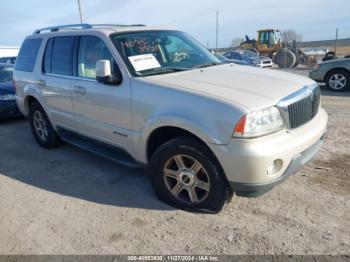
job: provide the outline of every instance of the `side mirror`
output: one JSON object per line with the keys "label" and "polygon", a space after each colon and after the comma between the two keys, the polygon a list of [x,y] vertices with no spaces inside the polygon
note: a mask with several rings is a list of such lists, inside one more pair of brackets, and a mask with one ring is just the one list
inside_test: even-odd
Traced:
{"label": "side mirror", "polygon": [[98,60],[96,63],[96,80],[101,83],[105,84],[114,85],[118,85],[122,83],[122,76],[119,70],[116,70],[116,72],[112,74],[111,66],[111,62],[108,60]]}

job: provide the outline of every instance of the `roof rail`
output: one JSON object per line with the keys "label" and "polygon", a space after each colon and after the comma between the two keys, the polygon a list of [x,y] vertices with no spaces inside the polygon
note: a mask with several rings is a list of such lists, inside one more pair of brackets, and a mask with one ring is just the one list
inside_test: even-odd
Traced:
{"label": "roof rail", "polygon": [[140,27],[145,26],[147,25],[141,24],[92,24],[89,26],[96,27]]}
{"label": "roof rail", "polygon": [[84,23],[86,24],[73,24],[56,26],[43,28],[35,30],[33,34],[39,34],[43,31],[57,32],[58,31],[61,29],[91,29],[97,27],[139,27],[146,26],[142,24],[133,24],[129,25],[117,24],[88,24]]}
{"label": "roof rail", "polygon": [[35,30],[33,34],[39,34],[43,31],[57,32],[58,31],[61,29],[91,29],[92,27],[91,25],[87,24],[70,24],[68,25],[62,25],[50,27],[43,28]]}

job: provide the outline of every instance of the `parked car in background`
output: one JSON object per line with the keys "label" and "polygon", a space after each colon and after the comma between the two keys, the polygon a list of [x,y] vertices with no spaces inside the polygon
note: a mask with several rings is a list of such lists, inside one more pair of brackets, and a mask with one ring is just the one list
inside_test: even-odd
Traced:
{"label": "parked car in background", "polygon": [[19,109],[28,117],[33,135],[40,146],[49,149],[57,147],[62,140],[131,167],[149,167],[150,178],[156,194],[161,200],[171,205],[188,210],[218,212],[232,195],[255,197],[264,194],[295,173],[315,157],[321,147],[326,130],[328,115],[320,105],[320,90],[317,84],[310,79],[292,74],[248,66],[233,66],[223,63],[194,39],[184,32],[137,25],[98,25],[78,24],[39,29],[25,39],[18,57],[14,74]]}
{"label": "parked car in background", "polygon": [[15,90],[13,80],[13,76],[14,66],[11,64],[6,64],[0,63],[0,119],[11,117],[20,116],[21,114],[17,106],[16,99]]}
{"label": "parked car in background", "polygon": [[242,65],[252,65],[247,62],[242,60],[230,59],[222,55],[216,54],[214,54],[219,60],[225,64],[229,64],[232,63]]}
{"label": "parked car in background", "polygon": [[250,50],[239,50],[235,51],[231,51],[225,53],[222,55],[230,59],[234,59],[236,60],[243,61],[251,65],[263,68],[272,68],[273,66],[273,60],[268,57],[260,56],[256,53]]}
{"label": "parked car in background", "polygon": [[17,57],[15,56],[11,56],[13,57],[1,57],[0,59],[0,63],[13,64],[15,64],[16,60]]}
{"label": "parked car in background", "polygon": [[334,91],[342,92],[350,89],[350,58],[340,59],[332,60],[320,63],[321,64],[316,65],[315,69],[309,73],[310,78],[318,82],[325,83],[328,88]]}

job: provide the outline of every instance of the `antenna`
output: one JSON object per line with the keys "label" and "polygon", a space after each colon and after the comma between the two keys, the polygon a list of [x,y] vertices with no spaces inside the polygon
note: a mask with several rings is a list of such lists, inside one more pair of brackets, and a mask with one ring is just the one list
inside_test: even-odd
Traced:
{"label": "antenna", "polygon": [[83,24],[83,19],[82,15],[81,8],[80,0],[77,0],[78,4],[79,11],[80,19],[81,24]]}
{"label": "antenna", "polygon": [[336,32],[335,45],[335,49],[334,53],[336,54],[337,50],[337,46],[338,36],[338,28],[336,28]]}
{"label": "antenna", "polygon": [[219,10],[217,10],[216,15],[216,52],[218,52],[218,47],[219,31]]}

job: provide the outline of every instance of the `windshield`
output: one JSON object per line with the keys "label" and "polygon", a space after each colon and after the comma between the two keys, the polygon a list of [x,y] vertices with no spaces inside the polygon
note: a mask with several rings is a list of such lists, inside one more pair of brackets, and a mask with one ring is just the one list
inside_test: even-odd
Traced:
{"label": "windshield", "polygon": [[243,52],[241,52],[241,55],[246,58],[257,58],[258,56],[255,52],[247,50]]}
{"label": "windshield", "polygon": [[120,54],[132,73],[136,76],[144,76],[168,73],[221,64],[223,63],[200,44],[188,35],[182,32],[176,31],[144,31],[140,32],[117,34],[111,36],[112,40]]}
{"label": "windshield", "polygon": [[7,66],[0,66],[0,82],[5,82],[12,81],[13,77],[13,67]]}

